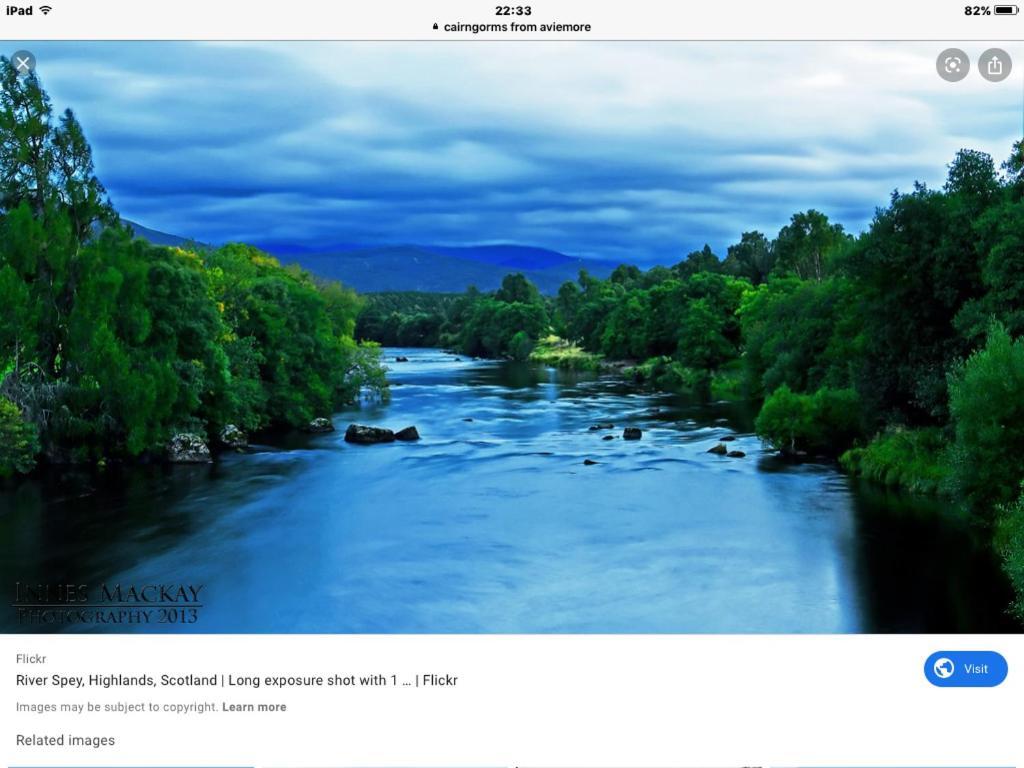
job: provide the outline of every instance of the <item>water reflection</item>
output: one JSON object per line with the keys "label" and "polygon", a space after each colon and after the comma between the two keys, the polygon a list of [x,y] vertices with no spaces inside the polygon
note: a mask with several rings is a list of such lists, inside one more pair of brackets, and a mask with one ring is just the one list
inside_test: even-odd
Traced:
{"label": "water reflection", "polygon": [[[206,600],[197,631],[368,632],[721,632],[1013,631],[1004,611],[1009,592],[991,556],[953,516],[934,503],[853,486],[830,465],[790,465],[765,452],[751,430],[751,411],[743,404],[702,405],[664,394],[638,392],[620,380],[519,364],[464,360],[435,350],[397,350],[411,362],[392,364],[393,400],[336,416],[339,427],[351,420],[397,428],[415,424],[424,438],[418,443],[366,447],[344,444],[341,432],[322,436],[288,435],[250,455],[227,457],[212,467],[117,467],[100,474],[51,472],[0,494],[3,582],[202,582]],[[733,437],[745,460],[708,455],[705,450],[723,436]],[[622,441],[621,429],[629,424],[645,430],[639,442]],[[588,430],[602,421],[615,423],[615,430]]]}

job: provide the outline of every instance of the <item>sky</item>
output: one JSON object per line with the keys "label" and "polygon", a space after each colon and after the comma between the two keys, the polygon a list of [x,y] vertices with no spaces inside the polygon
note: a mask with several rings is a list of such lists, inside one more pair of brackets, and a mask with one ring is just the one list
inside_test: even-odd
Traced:
{"label": "sky", "polygon": [[[939,43],[544,43],[482,41],[453,43],[7,43],[10,52],[26,46],[37,56],[37,70],[57,109],[73,108],[93,147],[97,172],[122,216],[148,227],[210,243],[245,240],[281,255],[407,243],[455,245],[510,243],[551,248],[566,254],[640,264],[671,264],[708,242],[721,257],[742,232],[759,229],[773,236],[795,211],[817,208],[855,233],[861,231],[894,189],[909,190],[915,180],[941,186],[947,164],[962,146],[987,151],[1000,163],[1024,131],[1024,48],[1003,44],[1019,64],[1003,84],[988,83],[974,71],[962,83],[946,83],[935,72]],[[966,50],[976,60],[981,45]]]}

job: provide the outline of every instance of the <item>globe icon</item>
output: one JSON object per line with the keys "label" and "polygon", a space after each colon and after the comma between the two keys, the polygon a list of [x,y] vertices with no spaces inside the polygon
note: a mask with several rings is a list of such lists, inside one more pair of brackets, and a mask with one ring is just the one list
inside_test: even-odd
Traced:
{"label": "globe icon", "polygon": [[945,657],[943,657],[936,660],[933,665],[933,670],[936,676],[941,679],[948,679],[954,674],[955,668],[953,661]]}

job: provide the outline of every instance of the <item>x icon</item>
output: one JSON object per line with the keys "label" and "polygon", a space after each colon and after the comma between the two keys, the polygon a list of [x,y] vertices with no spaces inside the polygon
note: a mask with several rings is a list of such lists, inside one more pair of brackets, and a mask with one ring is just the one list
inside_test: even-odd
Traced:
{"label": "x icon", "polygon": [[36,62],[35,56],[29,51],[25,50],[20,50],[13,53],[12,60],[16,73],[20,76],[28,75],[33,72],[35,68]]}

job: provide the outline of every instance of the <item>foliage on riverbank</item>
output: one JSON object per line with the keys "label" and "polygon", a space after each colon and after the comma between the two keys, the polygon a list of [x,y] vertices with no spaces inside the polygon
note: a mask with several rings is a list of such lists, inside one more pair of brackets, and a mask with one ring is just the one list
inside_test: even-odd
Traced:
{"label": "foliage on riverbank", "polygon": [[530,355],[529,360],[536,363],[565,370],[588,371],[600,370],[604,358],[598,354],[587,352],[577,345],[566,341],[555,335],[548,335],[538,341]]}
{"label": "foliage on riverbank", "polygon": [[1005,570],[1017,596],[1013,610],[1018,618],[1024,621],[1024,482],[1021,483],[1020,492],[1015,501],[1002,506],[997,517],[998,523],[995,540],[996,547],[1003,560]]}
{"label": "foliage on riverbank", "polygon": [[372,340],[384,346],[409,347],[433,347],[446,346],[442,340],[442,329],[449,309],[461,294],[435,294],[419,292],[382,292],[364,295],[365,304],[358,318],[355,331],[355,338]]}
{"label": "foliage on riverbank", "polygon": [[947,458],[948,440],[939,428],[910,429],[895,427],[878,436],[864,447],[855,447],[844,452],[840,458],[840,464],[848,473],[891,487],[901,487],[916,493],[935,494],[948,490],[950,471]]}
{"label": "foliage on riverbank", "polygon": [[710,377],[706,372],[693,369],[666,355],[648,358],[642,362],[625,370],[626,374],[636,383],[664,391],[692,395],[700,395],[710,398]]}
{"label": "foliage on riverbank", "polygon": [[491,294],[481,294],[471,291],[454,305],[442,338],[452,341],[451,345],[468,355],[526,361],[533,351],[538,339],[545,335],[550,325],[546,305],[536,288],[522,274],[510,274],[504,278],[501,288]]}
{"label": "foliage on riverbank", "polygon": [[[548,303],[521,273],[506,275],[499,290],[485,294],[472,288],[459,295],[434,295],[411,292],[395,292],[371,296],[356,325],[356,338],[402,346],[438,346],[455,350],[467,355],[500,359],[528,360],[538,346],[538,341],[550,334],[550,315]],[[541,349],[539,354],[546,354],[554,349]]]}
{"label": "foliage on riverbank", "polygon": [[738,359],[726,363],[712,373],[710,386],[711,396],[713,400],[737,401],[749,399],[743,368],[742,360]]}
{"label": "foliage on riverbank", "polygon": [[858,394],[852,389],[835,389],[823,387],[811,394],[795,393],[784,383],[766,399],[755,422],[757,434],[787,454],[794,455],[805,453],[825,455],[836,455],[860,433]]}
{"label": "foliage on riverbank", "polygon": [[1013,340],[1002,324],[993,324],[984,347],[973,352],[967,360],[954,366],[949,377],[949,408],[955,436],[950,453],[952,487],[957,497],[965,501],[973,515],[987,522],[998,518],[998,511],[1014,500],[1020,483],[1024,478],[1024,392],[1024,337]]}
{"label": "foliage on riverbank", "polygon": [[7,398],[0,396],[0,479],[6,478],[16,473],[27,473],[33,468],[39,445],[35,425],[25,421],[21,409]]}
{"label": "foliage on riverbank", "polygon": [[747,398],[742,366],[738,359],[723,364],[721,368],[711,371],[686,365],[671,356],[663,355],[649,358],[638,364],[626,368],[622,371],[635,382],[658,390],[685,395],[705,400],[743,400]]}
{"label": "foliage on riverbank", "polygon": [[40,451],[52,461],[93,461],[161,452],[173,432],[200,432],[212,439],[227,423],[252,431],[279,425],[299,426],[355,397],[367,384],[381,394],[386,386],[375,347],[356,345],[352,333],[362,304],[355,293],[336,284],[319,282],[296,267],[284,267],[271,257],[243,244],[204,251],[159,247],[137,239],[121,223],[93,169],[92,155],[83,131],[70,109],[57,118],[35,74],[19,78],[7,59],[0,59],[0,307],[0,475],[28,471]]}

